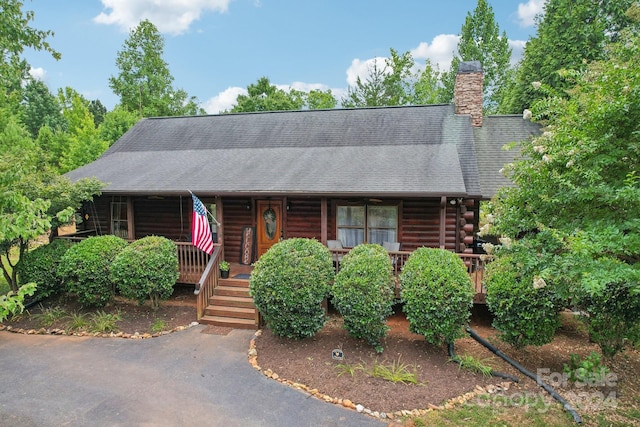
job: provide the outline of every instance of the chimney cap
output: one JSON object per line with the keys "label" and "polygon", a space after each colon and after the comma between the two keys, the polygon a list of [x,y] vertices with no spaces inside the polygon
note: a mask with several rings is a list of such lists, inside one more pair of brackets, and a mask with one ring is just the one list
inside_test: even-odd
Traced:
{"label": "chimney cap", "polygon": [[480,62],[480,61],[475,60],[477,61],[466,61],[460,62],[458,70],[458,74],[465,73],[482,72],[482,66]]}

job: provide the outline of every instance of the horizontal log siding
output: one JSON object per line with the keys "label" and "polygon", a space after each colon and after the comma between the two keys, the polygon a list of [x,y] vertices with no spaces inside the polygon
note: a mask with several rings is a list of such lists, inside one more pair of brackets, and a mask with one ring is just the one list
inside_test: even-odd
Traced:
{"label": "horizontal log siding", "polygon": [[242,226],[254,226],[253,218],[255,213],[253,202],[251,210],[246,209],[248,199],[222,198],[223,210],[223,217],[222,221],[223,233],[224,259],[230,262],[239,262],[241,252],[240,248],[241,244]]}
{"label": "horizontal log siding", "polygon": [[[402,244],[401,249],[404,251],[412,251],[422,246],[431,247],[440,247],[440,199],[408,199],[403,201],[401,224],[401,235],[399,240]],[[445,248],[454,251],[456,247],[456,211],[455,207],[447,203],[446,212]]]}
{"label": "horizontal log siding", "polygon": [[320,199],[289,199],[290,210],[286,213],[285,236],[288,238],[296,237],[305,238],[314,238],[321,241],[321,204]]}
{"label": "horizontal log siding", "polygon": [[[141,198],[134,198],[133,201],[135,216],[135,238],[138,239],[151,235],[155,235],[162,236],[175,241],[185,242],[190,240],[192,210],[190,197],[182,197],[182,200],[178,198],[155,199]],[[204,204],[209,202],[204,198],[203,199]]]}

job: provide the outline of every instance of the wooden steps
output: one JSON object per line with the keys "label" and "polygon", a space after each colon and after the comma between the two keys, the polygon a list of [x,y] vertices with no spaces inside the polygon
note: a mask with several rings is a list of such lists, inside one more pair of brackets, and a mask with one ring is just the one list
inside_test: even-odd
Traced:
{"label": "wooden steps", "polygon": [[237,329],[257,329],[257,312],[253,300],[249,294],[249,283],[248,279],[229,278],[225,279],[220,279],[213,295],[209,300],[203,316],[199,321],[200,323]]}

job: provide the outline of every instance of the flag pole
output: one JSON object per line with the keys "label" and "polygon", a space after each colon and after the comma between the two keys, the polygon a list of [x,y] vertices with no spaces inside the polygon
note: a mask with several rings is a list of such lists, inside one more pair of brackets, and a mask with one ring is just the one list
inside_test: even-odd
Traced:
{"label": "flag pole", "polygon": [[[211,213],[203,203],[203,206],[206,212],[209,216],[216,224],[217,226],[221,226],[221,225]],[[191,190],[186,190],[193,196],[195,196]]]}

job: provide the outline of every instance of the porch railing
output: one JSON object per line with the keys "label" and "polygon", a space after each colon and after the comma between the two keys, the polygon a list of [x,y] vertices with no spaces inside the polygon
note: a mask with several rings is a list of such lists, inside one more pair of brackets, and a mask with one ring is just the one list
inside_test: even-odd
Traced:
{"label": "porch railing", "polygon": [[209,258],[208,262],[195,286],[194,294],[198,297],[196,298],[197,318],[198,320],[202,318],[210,298],[212,297],[215,289],[218,285],[218,275],[221,258],[221,246],[216,245],[213,252]]}
{"label": "porch railing", "polygon": [[179,283],[196,284],[200,279],[212,255],[210,255],[194,246],[193,246],[191,242],[175,242],[177,248],[177,252],[179,264]]}
{"label": "porch railing", "polygon": [[[458,253],[457,255],[461,258],[466,267],[475,289],[475,295],[474,302],[479,303],[485,303],[484,297],[486,293],[482,283],[485,266],[485,262],[481,255],[477,254]],[[400,274],[404,265],[411,254],[411,251],[387,251],[392,263],[394,276],[398,277]],[[339,271],[341,258],[348,253],[350,249],[329,249],[333,257],[336,273]],[[398,288],[396,294],[399,295]]]}

